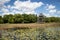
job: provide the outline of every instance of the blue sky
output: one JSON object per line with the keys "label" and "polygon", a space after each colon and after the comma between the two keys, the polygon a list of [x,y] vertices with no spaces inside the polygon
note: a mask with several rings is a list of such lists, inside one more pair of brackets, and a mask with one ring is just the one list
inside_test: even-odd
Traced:
{"label": "blue sky", "polygon": [[38,14],[39,16],[39,13],[43,13],[45,15],[49,17],[52,16],[60,17],[60,0],[0,0],[0,15],[11,14],[19,14],[17,13],[22,14],[24,13],[29,14]]}

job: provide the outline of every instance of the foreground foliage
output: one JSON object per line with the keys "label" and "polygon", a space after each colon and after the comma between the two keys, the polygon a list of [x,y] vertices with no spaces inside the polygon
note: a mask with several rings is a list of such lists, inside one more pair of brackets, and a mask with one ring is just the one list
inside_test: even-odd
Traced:
{"label": "foreground foliage", "polygon": [[2,37],[0,39],[3,40],[60,40],[60,27],[50,27],[46,28],[19,28],[21,29],[17,28],[14,28],[6,30],[0,30],[0,31],[2,35]]}

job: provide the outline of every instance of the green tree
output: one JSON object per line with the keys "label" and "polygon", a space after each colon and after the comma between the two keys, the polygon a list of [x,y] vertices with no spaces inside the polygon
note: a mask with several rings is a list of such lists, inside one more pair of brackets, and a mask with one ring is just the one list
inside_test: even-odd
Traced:
{"label": "green tree", "polygon": [[14,16],[11,14],[9,14],[8,23],[14,23]]}
{"label": "green tree", "polygon": [[1,15],[0,18],[0,23],[3,23],[3,19]]}
{"label": "green tree", "polygon": [[43,20],[47,23],[51,22],[49,17],[47,17]]}
{"label": "green tree", "polygon": [[37,16],[33,14],[22,14],[24,18],[24,23],[32,23],[37,22]]}
{"label": "green tree", "polygon": [[24,21],[23,22],[25,23],[29,23],[28,15],[29,16],[28,14],[22,14]]}
{"label": "green tree", "polygon": [[14,23],[14,18],[12,14],[8,14],[10,15],[4,15],[3,17],[4,23]]}
{"label": "green tree", "polygon": [[20,14],[15,14],[14,17],[14,22],[17,23],[22,23],[23,21],[23,16]]}
{"label": "green tree", "polygon": [[3,18],[4,23],[8,23],[8,19],[10,17],[8,15],[4,15]]}
{"label": "green tree", "polygon": [[33,14],[29,14],[28,19],[30,23],[34,23],[37,22],[37,16]]}
{"label": "green tree", "polygon": [[[13,14],[5,15],[2,17],[1,15],[0,18],[0,23],[33,23],[37,22],[37,17],[38,19],[37,15],[33,14],[27,14],[23,13],[25,14],[17,14],[11,15]],[[60,22],[60,17],[44,17],[44,21],[47,22]],[[40,19],[39,18],[39,20],[40,20]]]}
{"label": "green tree", "polygon": [[55,17],[50,17],[51,21],[51,22],[55,22]]}

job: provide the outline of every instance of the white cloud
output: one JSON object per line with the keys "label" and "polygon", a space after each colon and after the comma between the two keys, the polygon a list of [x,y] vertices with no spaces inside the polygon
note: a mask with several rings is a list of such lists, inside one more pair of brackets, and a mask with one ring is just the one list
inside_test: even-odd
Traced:
{"label": "white cloud", "polygon": [[2,8],[2,10],[1,11],[5,13],[8,13],[10,11],[8,9]]}
{"label": "white cloud", "polygon": [[[30,0],[22,2],[22,1],[17,0],[15,1],[13,6],[10,5],[6,6],[4,5],[1,6],[1,4],[0,2],[0,5],[1,7],[3,6],[4,7],[0,9],[2,10],[0,11],[4,13],[1,15],[10,14],[18,14],[16,13],[24,14],[22,13],[31,14],[37,14],[35,11],[35,9],[42,6],[43,5],[45,4],[42,2],[30,2]],[[57,11],[56,7],[53,5],[51,5],[47,4],[46,8],[48,12],[46,15],[46,13],[42,13],[46,16],[49,17],[53,16],[57,16],[58,15],[54,15],[52,14],[56,13],[60,14],[60,11]],[[5,1],[2,0],[0,1],[1,3],[2,2],[2,4],[3,4],[10,1],[6,0],[3,0]],[[44,7],[45,7],[45,6],[44,5]]]}
{"label": "white cloud", "polygon": [[43,5],[45,4],[42,2],[30,2],[30,0],[22,2],[22,1],[17,0],[17,1],[14,2],[14,6],[12,6],[12,8],[20,10],[24,13],[30,14],[31,13],[36,13],[33,11],[37,8],[42,6]]}
{"label": "white cloud", "polygon": [[0,9],[5,7],[4,3],[6,3],[10,1],[11,0],[0,0]]}
{"label": "white cloud", "polygon": [[57,14],[60,14],[60,11],[57,11]]}
{"label": "white cloud", "polygon": [[25,8],[32,10],[36,9],[38,7],[42,6],[44,4],[41,2],[30,2],[30,0],[22,2],[23,1],[16,0],[18,1],[15,1],[14,5],[16,6],[14,7],[18,9]]}
{"label": "white cloud", "polygon": [[[43,5],[45,4],[42,2],[31,2],[30,0],[22,2],[22,1],[17,0],[13,3],[15,4],[12,6],[9,5],[7,6],[4,5],[3,9],[2,7],[1,10],[3,12],[3,16],[5,14],[14,14],[18,13],[23,14],[21,13],[32,14],[36,14],[35,9],[42,6]],[[1,1],[3,5],[5,3],[11,0],[2,0],[3,1]]]}
{"label": "white cloud", "polygon": [[29,11],[24,13],[29,14],[38,14],[34,11],[31,11],[30,13]]}
{"label": "white cloud", "polygon": [[53,14],[57,12],[57,10],[55,6],[51,4],[49,5],[48,3],[46,6],[46,10],[51,14]]}
{"label": "white cloud", "polygon": [[53,10],[49,10],[49,13],[56,13],[56,9],[51,9]]}
{"label": "white cloud", "polygon": [[54,9],[55,7],[56,6],[50,5],[49,5],[48,9]]}
{"label": "white cloud", "polygon": [[9,6],[8,4],[7,8],[11,8],[10,4]]}
{"label": "white cloud", "polygon": [[9,2],[11,0],[0,0],[0,4],[3,4]]}
{"label": "white cloud", "polygon": [[47,4],[47,10],[55,9],[55,6],[51,4],[52,5]]}
{"label": "white cloud", "polygon": [[49,14],[46,13],[42,13],[47,17],[51,17],[52,16],[48,13]]}
{"label": "white cloud", "polygon": [[[45,4],[41,2],[30,2],[30,0],[22,2],[22,1],[17,0],[14,2],[14,6],[10,6],[10,5],[4,7],[6,8],[2,8],[2,12],[4,12],[4,14],[14,14],[18,13],[23,14],[23,13],[30,14],[36,14],[35,9],[42,6],[43,5]],[[8,0],[6,0],[6,1],[7,1]],[[8,10],[9,9],[11,10]]]}

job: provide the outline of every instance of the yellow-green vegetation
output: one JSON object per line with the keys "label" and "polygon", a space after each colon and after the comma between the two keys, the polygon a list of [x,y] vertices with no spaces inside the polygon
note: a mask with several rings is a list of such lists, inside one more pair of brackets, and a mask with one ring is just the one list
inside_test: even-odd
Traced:
{"label": "yellow-green vegetation", "polygon": [[13,28],[17,28],[17,27],[22,28],[29,27],[27,28],[32,28],[43,27],[56,27],[60,26],[60,23],[45,23],[41,24],[37,23],[30,23],[26,24],[0,24],[0,30],[3,29]]}
{"label": "yellow-green vegetation", "polygon": [[20,28],[13,28],[6,30],[0,30],[2,37],[0,39],[3,40],[60,40],[60,27],[46,27],[42,28],[38,27],[40,28],[22,28],[24,29]]}

